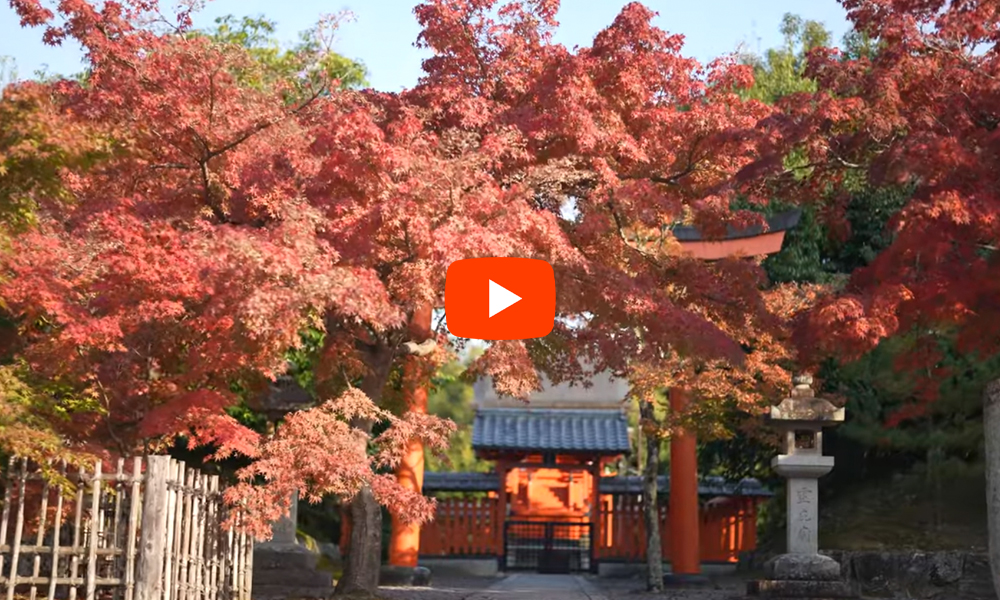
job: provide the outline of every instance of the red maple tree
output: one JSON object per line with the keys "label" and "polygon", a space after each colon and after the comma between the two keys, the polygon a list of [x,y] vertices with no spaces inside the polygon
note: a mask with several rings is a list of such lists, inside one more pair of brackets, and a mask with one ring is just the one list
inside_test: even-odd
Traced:
{"label": "red maple tree", "polygon": [[[337,198],[365,194],[383,185],[384,173],[371,159],[396,160],[370,115],[350,98],[328,98],[334,84],[316,73],[263,86],[247,85],[264,67],[238,48],[183,34],[188,14],[178,16],[179,30],[163,33],[137,25],[159,15],[150,3],[60,3],[58,16],[36,2],[13,2],[25,25],[45,25],[48,42],[72,35],[87,50],[90,68],[85,82],[23,83],[3,101],[37,97],[45,109],[33,112],[65,135],[82,129],[108,146],[107,155],[86,169],[61,169],[47,185],[24,185],[24,192],[37,205],[38,226],[15,239],[4,261],[3,299],[22,324],[19,356],[25,376],[54,397],[32,409],[63,437],[64,445],[78,453],[127,455],[161,448],[180,434],[192,443],[214,445],[217,459],[236,453],[260,460],[240,475],[248,480],[262,473],[278,493],[298,484],[305,496],[326,492],[349,496],[370,485],[378,500],[426,519],[434,508],[424,497],[405,498],[375,472],[398,459],[400,437],[423,437],[432,448],[444,444],[449,424],[429,418],[390,418],[353,391],[331,398],[304,418],[291,418],[283,429],[300,433],[311,425],[329,433],[328,449],[358,446],[341,457],[343,468],[305,486],[308,466],[294,463],[281,470],[266,470],[293,440],[301,452],[306,436],[283,433],[267,441],[225,413],[238,399],[231,385],[264,383],[285,370],[285,352],[301,343],[301,329],[322,322],[363,323],[376,330],[398,330],[406,321],[406,304],[392,297],[379,273],[340,254],[334,243],[355,215],[332,213],[347,206]],[[329,422],[359,417],[391,421],[390,428],[373,442],[382,450],[373,458],[365,454],[369,436],[348,434]],[[327,187],[326,204],[309,202],[317,181],[336,168],[354,175],[342,188]],[[264,534],[275,510],[287,510],[287,497],[254,505],[253,532]],[[31,451],[32,439],[8,439],[19,452]],[[64,152],[75,148],[56,137],[49,145]]]}
{"label": "red maple tree", "polygon": [[[919,383],[913,403],[892,417],[889,426],[919,415],[937,398],[942,378],[948,375],[938,339],[953,338],[959,350],[985,358],[996,355],[1000,338],[1000,253],[1000,188],[997,184],[1000,112],[1000,56],[997,52],[1000,6],[996,1],[902,0],[840,0],[856,30],[876,41],[874,52],[846,61],[836,51],[824,50],[812,54],[807,74],[817,80],[818,93],[788,96],[767,130],[774,147],[741,175],[758,186],[762,175],[775,184],[775,192],[807,202],[826,202],[823,213],[834,229],[845,230],[843,197],[859,180],[873,186],[914,183],[916,192],[890,223],[894,242],[867,266],[855,271],[844,289],[825,298],[806,318],[802,332],[806,358],[814,361],[833,354],[848,360],[874,347],[880,340],[898,333],[916,334],[919,340],[899,366]],[[1000,380],[995,380],[984,392],[987,466],[990,503],[990,542],[995,584],[1000,592],[1000,486],[995,475],[1000,456]],[[794,153],[799,160],[791,167],[781,159]]]}
{"label": "red maple tree", "polygon": [[[537,388],[539,370],[555,381],[586,381],[585,367],[631,379],[641,398],[664,386],[687,385],[703,400],[734,399],[746,408],[787,385],[785,329],[757,262],[733,258],[708,263],[685,256],[670,230],[679,223],[696,224],[708,236],[763,222],[758,212],[730,210],[732,175],[759,156],[756,124],[773,109],[738,95],[751,81],[751,69],[724,58],[705,68],[681,54],[682,38],[651,26],[653,12],[631,3],[588,47],[570,50],[552,41],[558,1],[502,4],[492,0],[428,1],[415,9],[423,30],[418,43],[434,51],[417,86],[400,94],[338,90],[320,76],[246,86],[258,64],[239,49],[180,34],[190,19],[182,12],[177,31],[156,31],[138,24],[159,13],[151,2],[60,2],[57,16],[34,0],[11,0],[26,25],[44,25],[50,42],[71,35],[87,49],[90,66],[86,85],[65,81],[39,85],[58,109],[52,118],[97,126],[115,151],[88,171],[60,174],[72,203],[41,203],[39,227],[16,240],[16,251],[3,260],[9,276],[0,293],[24,323],[22,357],[32,377],[58,383],[67,394],[88,399],[61,432],[74,443],[128,453],[179,434],[257,459],[230,497],[251,503],[261,528],[283,508],[292,489],[311,497],[330,492],[351,500],[352,540],[341,591],[372,590],[378,583],[379,500],[418,519],[429,517],[433,504],[403,493],[376,470],[397,460],[402,440],[416,435],[440,445],[449,427],[432,417],[391,415],[380,407],[392,369],[414,351],[430,366],[435,356],[406,327],[417,310],[442,304],[446,265],[457,259],[480,256],[526,256],[550,260],[557,272],[561,321],[547,339],[492,344],[473,370],[493,376],[499,391],[522,397]],[[310,323],[326,331],[320,375],[344,394],[289,417],[273,439],[262,440],[227,415],[231,382],[270,378],[284,371],[283,355]],[[390,421],[375,458],[366,453],[375,421]],[[269,481],[263,488],[248,484],[257,474]]]}

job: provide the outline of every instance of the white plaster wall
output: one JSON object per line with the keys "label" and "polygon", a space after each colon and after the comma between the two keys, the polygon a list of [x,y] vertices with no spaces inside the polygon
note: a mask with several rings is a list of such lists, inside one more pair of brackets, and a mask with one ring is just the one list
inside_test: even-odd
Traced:
{"label": "white plaster wall", "polygon": [[474,399],[476,406],[486,408],[504,407],[533,408],[619,408],[628,393],[629,388],[626,381],[611,377],[610,373],[602,373],[594,376],[591,386],[586,388],[579,384],[570,386],[567,382],[554,386],[542,375],[542,390],[531,395],[528,404],[516,399],[498,397],[493,387],[492,379],[487,377],[481,379],[474,384]]}

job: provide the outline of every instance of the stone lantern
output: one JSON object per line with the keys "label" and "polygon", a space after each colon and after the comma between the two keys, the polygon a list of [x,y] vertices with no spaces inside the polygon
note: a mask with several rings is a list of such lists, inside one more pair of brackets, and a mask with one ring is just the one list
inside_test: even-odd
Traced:
{"label": "stone lantern", "polygon": [[848,584],[841,579],[840,565],[832,558],[818,552],[818,479],[831,471],[834,465],[834,457],[822,455],[823,428],[836,425],[844,421],[844,409],[835,406],[827,400],[816,397],[811,387],[812,376],[800,375],[793,378],[793,388],[790,396],[771,408],[769,421],[782,433],[782,453],[773,459],[771,464],[775,472],[787,479],[787,551],[765,563],[766,580],[750,582],[748,592],[752,595],[767,597],[804,598],[839,598],[854,597]]}
{"label": "stone lantern", "polygon": [[[291,499],[289,515],[272,524],[272,537],[269,541],[256,544],[254,550],[253,594],[255,600],[283,599],[292,596],[299,598],[324,599],[330,597],[334,591],[332,574],[316,568],[320,554],[297,542],[297,520],[298,494],[294,493]],[[259,396],[251,407],[265,414],[268,420],[268,435],[275,435],[277,421],[292,412],[309,408],[314,402],[310,394],[298,384],[292,376],[283,375],[270,385],[268,390]]]}

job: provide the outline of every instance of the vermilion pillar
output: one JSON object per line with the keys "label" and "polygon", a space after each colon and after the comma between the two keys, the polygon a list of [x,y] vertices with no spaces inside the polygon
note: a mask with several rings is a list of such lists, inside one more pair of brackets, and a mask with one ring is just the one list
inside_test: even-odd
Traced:
{"label": "vermilion pillar", "polygon": [[[394,566],[409,567],[417,567],[420,542],[420,525],[406,523],[393,514],[389,551],[389,564]],[[408,449],[396,472],[397,479],[401,485],[418,493],[422,491],[424,468],[424,450],[422,442],[418,439],[410,440]],[[412,356],[407,358],[404,368],[407,372],[405,379],[411,383],[404,391],[409,409],[417,412],[426,413],[428,396],[426,382],[417,380],[415,370],[419,368],[419,358]],[[421,342],[430,337],[432,309],[428,304],[416,310],[410,324],[410,334],[414,341]]]}
{"label": "vermilion pillar", "polygon": [[[697,467],[696,438],[692,433],[675,430],[670,440],[670,477],[669,502],[670,541],[672,574],[684,576],[700,574],[700,524]],[[681,414],[687,407],[689,400],[687,392],[680,388],[671,388],[669,395],[671,411],[675,414]]]}

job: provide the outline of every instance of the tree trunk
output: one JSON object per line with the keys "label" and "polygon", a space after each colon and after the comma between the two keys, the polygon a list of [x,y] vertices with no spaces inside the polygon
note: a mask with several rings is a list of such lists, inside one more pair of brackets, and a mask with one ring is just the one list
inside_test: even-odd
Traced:
{"label": "tree trunk", "polygon": [[[348,551],[344,558],[344,570],[335,590],[335,595],[351,595],[361,597],[374,596],[378,588],[381,568],[382,546],[382,508],[375,498],[367,483],[351,502],[348,513],[351,519]],[[391,349],[382,343],[373,348],[366,348],[368,374],[363,379],[359,388],[376,404],[380,404],[382,392],[390,374],[393,354]],[[356,420],[351,422],[351,426],[371,435],[374,423],[368,420]]]}
{"label": "tree trunk", "polygon": [[989,558],[996,597],[1000,599],[1000,378],[987,384],[984,395],[984,416],[983,423],[985,447],[987,502]]}
{"label": "tree trunk", "polygon": [[[662,549],[659,527],[658,492],[658,485],[660,442],[659,436],[650,434],[643,436],[646,441],[646,458],[643,474],[642,500],[646,533],[647,589],[651,591],[662,591],[664,584]],[[651,401],[640,399],[640,428],[645,423],[656,425],[654,405]]]}
{"label": "tree trunk", "polygon": [[382,509],[366,484],[350,503],[351,528],[350,535],[350,549],[345,559],[343,575],[337,583],[335,594],[340,595],[358,594],[363,595],[374,595],[378,588],[381,564]]}

